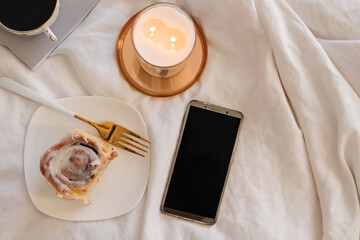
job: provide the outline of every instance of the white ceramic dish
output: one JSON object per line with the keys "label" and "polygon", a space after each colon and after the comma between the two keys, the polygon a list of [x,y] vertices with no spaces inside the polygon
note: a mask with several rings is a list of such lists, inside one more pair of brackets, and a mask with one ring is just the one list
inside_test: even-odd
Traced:
{"label": "white ceramic dish", "polygon": [[[92,205],[84,205],[80,202],[61,199],[55,195],[55,190],[42,175],[39,169],[41,155],[50,147],[56,143],[70,130],[74,128],[82,129],[97,135],[96,129],[76,119],[42,105],[34,114],[29,124],[25,140],[24,159],[24,168],[26,184],[31,200],[37,209],[47,215],[64,220],[81,221],[90,221],[107,219],[125,214],[134,209],[141,199],[146,189],[150,168],[150,151],[144,158],[117,148],[119,156],[110,162],[97,184],[87,194]],[[113,121],[149,139],[145,123],[138,111],[126,103],[111,98],[89,96],[66,98],[57,100],[58,103],[80,115],[96,122]]]}

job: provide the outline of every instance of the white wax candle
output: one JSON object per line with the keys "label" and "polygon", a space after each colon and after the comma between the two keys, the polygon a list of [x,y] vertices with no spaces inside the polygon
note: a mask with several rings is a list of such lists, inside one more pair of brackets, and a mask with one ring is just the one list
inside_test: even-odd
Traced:
{"label": "white wax candle", "polygon": [[195,41],[195,30],[193,22],[187,14],[179,8],[170,4],[157,4],[143,11],[139,16],[133,28],[132,34],[134,46],[138,53],[144,60],[153,65],[161,67],[166,67],[175,65],[185,60],[192,51]]}

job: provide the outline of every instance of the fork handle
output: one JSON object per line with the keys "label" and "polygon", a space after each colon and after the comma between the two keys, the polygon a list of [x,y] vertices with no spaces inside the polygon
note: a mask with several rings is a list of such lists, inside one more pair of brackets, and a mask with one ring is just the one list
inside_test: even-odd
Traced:
{"label": "fork handle", "polygon": [[28,88],[27,88],[20,84],[6,77],[0,77],[0,86],[10,91],[22,96],[49,107],[60,111],[69,115],[73,116],[76,114],[75,113],[64,107],[51,100],[46,98],[38,93]]}

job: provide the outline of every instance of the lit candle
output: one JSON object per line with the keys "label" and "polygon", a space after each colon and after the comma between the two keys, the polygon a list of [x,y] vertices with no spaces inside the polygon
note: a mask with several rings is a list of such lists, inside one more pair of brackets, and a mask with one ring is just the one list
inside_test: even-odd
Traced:
{"label": "lit candle", "polygon": [[165,69],[171,70],[176,66],[181,67],[191,52],[194,47],[196,34],[194,25],[191,19],[184,11],[172,4],[164,3],[159,3],[149,7],[139,14],[132,29],[132,37],[133,43],[143,68],[149,72],[149,66],[158,70],[155,74],[158,74]]}

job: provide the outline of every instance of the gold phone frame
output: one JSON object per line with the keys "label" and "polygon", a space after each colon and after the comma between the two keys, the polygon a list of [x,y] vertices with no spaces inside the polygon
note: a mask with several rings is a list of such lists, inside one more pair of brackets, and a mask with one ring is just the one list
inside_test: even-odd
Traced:
{"label": "gold phone frame", "polygon": [[[191,100],[186,109],[183,119],[179,137],[177,144],[176,149],[172,163],[167,181],[166,187],[163,196],[160,210],[165,214],[194,222],[195,222],[207,225],[213,225],[216,223],[220,208],[227,182],[230,170],[234,157],[235,152],[239,137],[240,130],[244,119],[244,117],[242,113],[238,111],[215,105],[196,100]],[[238,118],[240,119],[240,122],[233,149],[229,164],[220,198],[217,209],[216,213],[215,218],[210,218],[186,212],[170,208],[166,208],[164,205],[174,168],[177,157],[185,126],[189,111],[191,106],[192,106],[207,110]]]}

